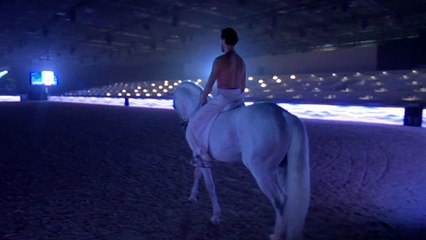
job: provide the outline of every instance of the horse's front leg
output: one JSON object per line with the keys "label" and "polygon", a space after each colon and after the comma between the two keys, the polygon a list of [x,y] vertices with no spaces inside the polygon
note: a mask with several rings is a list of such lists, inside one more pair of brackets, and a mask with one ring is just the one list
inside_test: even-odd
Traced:
{"label": "horse's front leg", "polygon": [[201,168],[202,173],[204,178],[206,188],[209,194],[211,200],[213,211],[213,215],[210,219],[211,222],[216,225],[220,223],[220,216],[221,210],[216,193],[215,186],[212,174],[212,172],[211,168]]}
{"label": "horse's front leg", "polygon": [[194,181],[193,186],[191,190],[190,196],[189,196],[188,200],[192,202],[196,202],[197,201],[197,197],[199,186],[199,182],[201,178],[202,174],[201,168],[199,167],[195,167],[194,172]]}

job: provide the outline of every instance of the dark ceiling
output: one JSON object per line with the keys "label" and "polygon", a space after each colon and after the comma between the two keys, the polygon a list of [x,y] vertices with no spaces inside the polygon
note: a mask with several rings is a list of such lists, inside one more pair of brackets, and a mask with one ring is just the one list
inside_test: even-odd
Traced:
{"label": "dark ceiling", "polygon": [[0,0],[0,64],[5,64],[9,61],[50,61],[80,63],[111,63],[140,64],[141,62],[160,61],[165,58],[176,59],[186,53],[199,50],[208,42],[218,40],[219,32],[223,27],[232,26],[238,31],[242,40],[240,46],[245,52],[245,56],[256,56],[270,54],[280,54],[372,44],[390,39],[417,38],[426,27],[426,1],[392,0],[358,0],[346,1],[288,0],[282,1],[268,0],[264,1],[256,0],[205,1],[197,0],[163,1],[157,0]]}

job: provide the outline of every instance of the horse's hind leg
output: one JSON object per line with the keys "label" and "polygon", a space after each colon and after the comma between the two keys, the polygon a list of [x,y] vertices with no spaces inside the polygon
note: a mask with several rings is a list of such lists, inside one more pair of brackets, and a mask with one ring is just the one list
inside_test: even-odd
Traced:
{"label": "horse's hind leg", "polygon": [[197,201],[197,197],[199,186],[198,188],[200,179],[202,176],[202,172],[200,167],[195,167],[194,172],[194,181],[193,186],[191,190],[190,196],[189,196],[188,200],[192,202],[196,202]]}
{"label": "horse's hind leg", "polygon": [[275,168],[266,168],[263,166],[254,166],[249,167],[250,171],[254,177],[258,185],[261,190],[267,197],[271,202],[274,208],[276,217],[275,225],[274,230],[274,235],[270,238],[278,240],[284,239],[284,233],[279,233],[277,230],[281,228],[279,226],[283,224],[283,216],[285,200],[285,195],[284,190],[280,186],[278,180],[277,172],[273,170]]}
{"label": "horse's hind leg", "polygon": [[208,192],[210,197],[213,210],[213,215],[210,219],[210,221],[214,224],[219,224],[220,222],[220,218],[221,210],[220,205],[219,205],[214,182],[212,174],[211,168],[201,168],[202,173],[204,178],[206,188]]}

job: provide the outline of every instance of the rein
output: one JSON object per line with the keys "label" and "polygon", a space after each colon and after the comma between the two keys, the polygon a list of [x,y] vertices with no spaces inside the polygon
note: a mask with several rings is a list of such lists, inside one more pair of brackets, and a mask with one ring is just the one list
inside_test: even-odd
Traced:
{"label": "rein", "polygon": [[187,120],[182,120],[180,124],[180,125],[184,130],[185,131],[186,131],[188,124],[189,121]]}

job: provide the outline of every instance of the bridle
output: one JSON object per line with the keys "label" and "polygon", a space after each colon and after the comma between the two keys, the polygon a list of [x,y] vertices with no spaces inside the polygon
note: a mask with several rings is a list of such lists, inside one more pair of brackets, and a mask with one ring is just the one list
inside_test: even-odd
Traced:
{"label": "bridle", "polygon": [[198,110],[199,110],[200,106],[196,107],[193,111],[193,112],[188,115],[187,119],[183,118],[185,117],[180,116],[182,114],[179,114],[179,113],[176,109],[175,102],[175,98],[173,101],[173,107],[176,112],[178,112],[178,114],[180,118],[181,120],[180,125],[186,133],[187,126],[188,128],[189,120]]}

